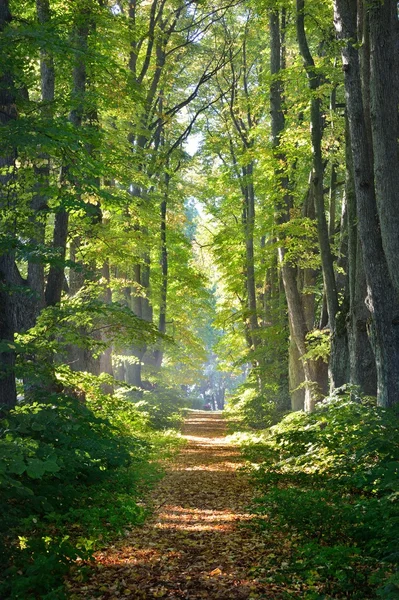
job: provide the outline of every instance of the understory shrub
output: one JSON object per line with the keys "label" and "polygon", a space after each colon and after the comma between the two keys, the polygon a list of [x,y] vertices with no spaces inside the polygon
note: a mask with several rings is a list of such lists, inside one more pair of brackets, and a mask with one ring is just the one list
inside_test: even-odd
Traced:
{"label": "understory shrub", "polygon": [[260,516],[257,525],[271,539],[281,531],[286,536],[284,544],[286,558],[281,565],[275,564],[271,571],[275,579],[283,581],[299,590],[300,597],[312,599],[352,598],[362,600],[374,598],[399,599],[398,559],[399,555],[399,421],[397,412],[377,407],[372,399],[361,398],[354,387],[344,387],[318,405],[312,415],[299,412],[289,414],[278,423],[255,437],[248,436],[243,444],[244,452],[251,464],[250,473],[258,489],[258,496],[252,510]]}
{"label": "understory shrub", "polygon": [[182,421],[184,408],[188,407],[190,403],[186,396],[180,393],[174,388],[170,388],[163,386],[146,391],[138,393],[134,391],[128,390],[124,392],[120,390],[120,397],[124,398],[134,404],[135,409],[148,423],[153,428],[159,430],[179,427]]}
{"label": "understory shrub", "polygon": [[242,428],[263,429],[272,425],[278,421],[287,409],[287,399],[278,385],[269,384],[265,384],[262,393],[259,392],[257,385],[243,384],[239,389],[235,395],[229,398],[224,412],[234,428]]}
{"label": "understory shrub", "polygon": [[86,561],[102,543],[127,527],[141,523],[147,513],[141,501],[146,488],[159,477],[159,470],[151,459],[162,451],[168,451],[178,443],[176,436],[156,433],[132,402],[103,395],[88,396],[85,403],[67,395],[53,394],[42,400],[21,404],[9,412],[0,423],[0,493],[3,517],[0,522],[0,598],[17,600],[60,600],[65,597],[63,579],[75,560]]}

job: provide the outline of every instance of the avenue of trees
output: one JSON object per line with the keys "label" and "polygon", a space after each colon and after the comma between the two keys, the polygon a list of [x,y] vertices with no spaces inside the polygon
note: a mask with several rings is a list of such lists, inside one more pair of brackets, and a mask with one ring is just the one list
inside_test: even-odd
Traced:
{"label": "avenue of trees", "polygon": [[[290,395],[292,408],[311,411],[322,394],[350,382],[367,394],[377,396],[380,406],[391,406],[398,400],[399,328],[397,258],[397,77],[396,52],[397,11],[395,3],[288,2],[108,2],[89,0],[82,2],[3,2],[0,11],[2,39],[1,120],[1,366],[0,403],[15,406],[18,381],[23,380],[24,395],[66,385],[66,371],[107,375],[140,389],[153,384],[154,376],[193,385],[209,350],[202,334],[213,317],[212,286],[217,298],[216,326],[223,335],[218,350],[228,367],[251,364],[251,384],[261,396],[286,407]],[[200,148],[192,159],[185,143],[194,133]],[[202,203],[205,217],[198,217],[193,197]]]}
{"label": "avenue of trees", "polygon": [[284,405],[285,390],[290,392],[292,408],[312,411],[318,398],[345,384],[354,384],[363,394],[376,396],[379,406],[393,406],[398,400],[398,350],[396,262],[398,188],[395,182],[398,162],[398,73],[395,49],[398,24],[396,3],[317,2],[264,2],[232,9],[218,26],[220,38],[230,42],[229,61],[212,78],[213,95],[221,97],[207,112],[203,128],[202,199],[214,218],[213,250],[225,290],[220,307],[232,341],[239,328],[247,346],[246,357],[252,364],[253,381],[260,394]]}
{"label": "avenue of trees", "polygon": [[[399,99],[398,8],[391,0],[0,0],[0,478],[6,512],[0,531],[0,557],[8,564],[5,577],[30,569],[22,583],[3,590],[13,598],[27,598],[35,584],[49,590],[54,583],[43,580],[43,556],[67,572],[69,561],[90,555],[91,542],[67,541],[70,525],[98,505],[78,534],[98,536],[104,522],[115,522],[116,529],[143,519],[135,480],[153,480],[152,459],[178,441],[158,433],[177,424],[182,406],[224,408],[225,397],[232,419],[258,429],[275,424],[288,412],[288,430],[295,446],[297,428],[325,429],[322,399],[338,392],[376,404],[376,429],[385,429],[378,416],[399,403]],[[113,491],[123,489],[112,507],[101,481]],[[368,419],[360,410],[352,424],[355,431]],[[363,462],[365,471],[374,464],[372,451]]]}
{"label": "avenue of trees", "polygon": [[[69,3],[45,1],[1,4],[2,54],[1,253],[1,404],[13,407],[17,397],[16,381],[23,380],[24,396],[34,395],[40,387],[51,391],[66,385],[67,371],[112,376],[139,389],[143,387],[142,365],[157,373],[164,364],[164,383],[192,384],[207,356],[199,333],[211,311],[206,279],[191,254],[192,226],[185,203],[191,192],[184,176],[189,155],[181,147],[199,115],[208,107],[209,101],[198,102],[191,112],[186,112],[204,86],[226,59],[223,49],[216,53],[196,41],[205,38],[214,21],[223,18],[229,6],[196,7],[194,3],[106,3],[94,1]],[[113,382],[104,383],[111,392]]]}

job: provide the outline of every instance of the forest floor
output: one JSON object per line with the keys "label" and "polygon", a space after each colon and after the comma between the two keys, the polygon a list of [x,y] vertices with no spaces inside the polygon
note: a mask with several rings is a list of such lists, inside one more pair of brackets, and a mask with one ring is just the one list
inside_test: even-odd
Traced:
{"label": "forest floor", "polygon": [[258,567],[269,553],[276,552],[276,546],[284,547],[284,540],[269,540],[251,527],[252,515],[247,511],[254,492],[245,474],[239,471],[243,463],[239,449],[226,440],[226,424],[220,413],[192,411],[184,423],[183,434],[187,443],[177,457],[166,466],[166,475],[152,492],[154,512],[144,525],[133,529],[113,545],[96,554],[96,561],[88,581],[69,584],[72,600],[86,599],[116,600],[127,599],[136,600],[157,598],[186,599],[234,600],[238,599],[287,598],[286,591],[275,583],[257,579]]}

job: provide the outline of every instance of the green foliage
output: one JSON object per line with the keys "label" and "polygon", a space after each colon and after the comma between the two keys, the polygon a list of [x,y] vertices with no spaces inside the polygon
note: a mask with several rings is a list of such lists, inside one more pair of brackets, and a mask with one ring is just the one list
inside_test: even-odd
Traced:
{"label": "green foliage", "polygon": [[395,598],[399,590],[395,573],[399,556],[399,506],[397,501],[399,496],[399,421],[396,413],[376,407],[372,400],[360,398],[355,387],[345,387],[318,405],[312,414],[292,413],[255,439],[247,439],[244,445],[246,455],[252,463],[251,472],[260,494],[253,509],[258,515],[269,515],[259,523],[269,537],[275,531],[287,531],[289,555],[283,569],[277,568],[277,575],[284,581],[301,581],[306,591],[304,598],[369,598],[374,597]]}
{"label": "green foliage", "polygon": [[133,403],[98,394],[85,404],[75,398],[53,393],[40,401],[18,405],[1,423],[0,450],[0,493],[3,510],[0,535],[0,559],[3,567],[0,582],[0,596],[16,599],[63,598],[62,579],[76,559],[87,560],[95,549],[114,534],[143,520],[145,511],[139,502],[146,486],[159,476],[157,468],[148,462],[155,451],[158,455],[176,444],[176,438],[155,436]]}
{"label": "green foliage", "polygon": [[264,385],[261,393],[255,384],[251,385],[247,383],[239,388],[236,394],[229,398],[226,409],[226,414],[228,418],[234,426],[240,428],[244,427],[256,429],[263,429],[277,422],[281,415],[287,408],[288,397],[284,397],[278,385],[268,384]]}
{"label": "green foliage", "polygon": [[327,363],[330,355],[330,332],[327,330],[323,330],[315,329],[307,334],[306,338],[307,346],[307,352],[303,355],[303,359],[316,361],[320,359]]}
{"label": "green foliage", "polygon": [[138,411],[153,428],[158,430],[174,428],[180,426],[182,419],[182,410],[189,405],[189,402],[183,393],[179,392],[176,388],[169,388],[161,386],[150,391],[138,392],[127,391],[126,393],[120,392],[133,403],[135,411]]}
{"label": "green foliage", "polygon": [[90,348],[98,353],[105,347],[104,338],[100,339],[95,334],[100,331],[107,333],[105,338],[108,342],[113,341],[120,344],[129,340],[134,339],[141,343],[154,341],[159,335],[155,327],[151,324],[139,318],[127,307],[115,302],[107,303],[98,298],[104,291],[104,286],[92,283],[83,287],[72,297],[65,298],[60,306],[53,306],[43,309],[37,319],[36,325],[20,338],[21,349],[26,344],[25,353],[40,354],[45,349],[62,357],[67,347],[73,345],[85,348]]}

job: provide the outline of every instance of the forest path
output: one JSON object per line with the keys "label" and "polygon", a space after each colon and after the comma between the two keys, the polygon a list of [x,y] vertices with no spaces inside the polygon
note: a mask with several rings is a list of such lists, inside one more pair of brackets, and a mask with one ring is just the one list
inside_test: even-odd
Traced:
{"label": "forest path", "polygon": [[158,507],[143,527],[135,528],[117,543],[96,555],[97,562],[92,577],[77,590],[73,585],[73,598],[112,600],[128,599],[135,600],[160,598],[225,600],[272,598],[283,598],[277,586],[259,582],[253,573],[260,557],[273,550],[266,537],[245,526],[253,517],[246,512],[253,492],[244,474],[236,472],[243,465],[239,449],[226,440],[226,425],[220,413],[191,411],[182,429],[187,444],[173,462],[168,465],[166,475],[153,491],[153,503]]}

